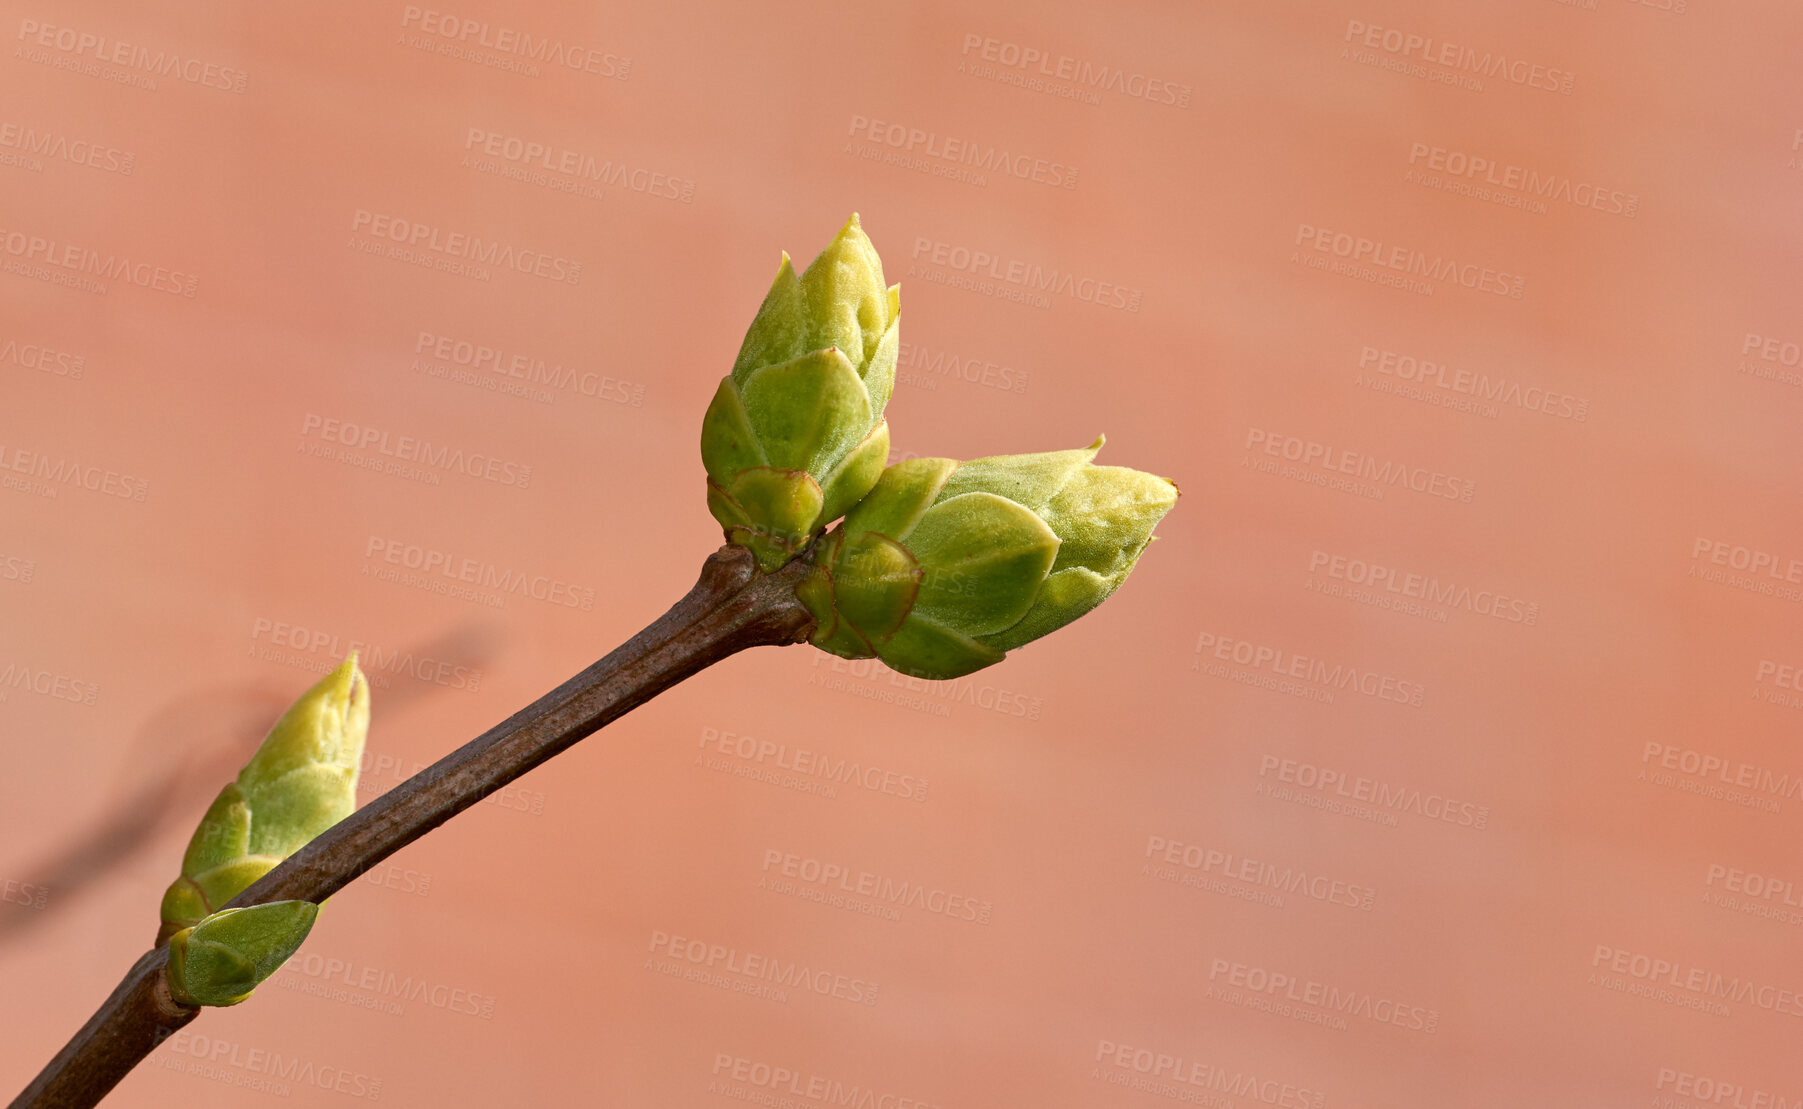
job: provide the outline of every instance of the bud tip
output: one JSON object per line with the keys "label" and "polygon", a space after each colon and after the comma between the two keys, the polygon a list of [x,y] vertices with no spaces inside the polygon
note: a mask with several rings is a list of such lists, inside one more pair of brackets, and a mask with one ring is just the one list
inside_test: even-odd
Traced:
{"label": "bud tip", "polygon": [[354,708],[361,709],[367,705],[369,694],[367,680],[358,664],[359,650],[352,650],[330,676],[331,683],[325,691],[326,702],[341,718]]}

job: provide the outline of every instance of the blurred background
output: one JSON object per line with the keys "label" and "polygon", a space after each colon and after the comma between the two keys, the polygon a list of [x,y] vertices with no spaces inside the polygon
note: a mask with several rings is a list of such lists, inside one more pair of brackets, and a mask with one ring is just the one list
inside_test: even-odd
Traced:
{"label": "blurred background", "polygon": [[0,1078],[16,1090],[65,1042],[150,942],[187,834],[281,709],[355,646],[373,683],[364,801],[481,732],[627,638],[683,593],[720,537],[704,506],[697,427],[785,249],[803,264],[857,210],[906,306],[891,424],[896,458],[1107,446],[1099,460],[1172,476],[1185,494],[1129,583],[1097,613],[965,680],[927,685],[801,647],[740,655],[668,693],[407,849],[333,899],[303,951],[247,1005],[207,1013],[126,1079],[118,1104],[713,1105],[1376,1107],[1798,1104],[1802,921],[1803,314],[1797,304],[1803,128],[1796,6],[1675,0],[1159,4],[501,4],[145,5],[5,0],[0,68],[0,752]]}

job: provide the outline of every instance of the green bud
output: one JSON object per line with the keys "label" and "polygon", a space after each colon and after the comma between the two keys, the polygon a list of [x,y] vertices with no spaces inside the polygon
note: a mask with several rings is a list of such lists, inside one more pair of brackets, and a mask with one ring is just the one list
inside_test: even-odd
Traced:
{"label": "green bud", "polygon": [[728,541],[751,548],[764,571],[776,570],[800,552],[822,528],[858,502],[874,486],[888,457],[888,429],[882,415],[892,389],[899,338],[899,286],[885,287],[879,256],[854,215],[799,278],[785,252],[775,279],[747,333],[730,374],[722,380],[704,418],[701,439],[709,509],[723,527]]}
{"label": "green bud", "polygon": [[1171,481],[1131,469],[1092,464],[1105,439],[1079,450],[991,457],[962,463],[936,458],[909,460],[887,468],[872,491],[817,548],[814,568],[796,591],[817,621],[812,643],[847,658],[877,657],[899,672],[934,679],[956,678],[999,661],[1009,651],[1056,630],[1102,603],[1125,579],[1179,493]]}
{"label": "green bud", "polygon": [[301,847],[355,809],[355,788],[369,721],[369,690],[354,653],[300,698],[281,716],[235,781],[226,785],[204,815],[184,854],[180,877],[169,886],[163,898],[159,943],[181,930],[198,924]]}
{"label": "green bud", "polygon": [[211,914],[196,925],[181,929],[169,939],[169,952],[165,972],[173,999],[191,1006],[228,1006],[247,1000],[253,989],[277,970],[302,945],[317,916],[318,906],[304,900],[285,900],[243,908],[230,908]]}

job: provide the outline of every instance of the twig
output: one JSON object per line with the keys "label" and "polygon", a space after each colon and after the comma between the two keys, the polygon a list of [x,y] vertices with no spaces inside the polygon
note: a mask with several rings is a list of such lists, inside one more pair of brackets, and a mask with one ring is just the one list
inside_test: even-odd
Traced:
{"label": "twig", "polygon": [[[743,548],[726,545],[707,559],[695,588],[660,618],[614,651],[521,711],[358,810],[302,848],[229,903],[233,908],[292,898],[320,902],[409,843],[669,687],[744,648],[801,642],[812,628],[813,620],[793,592],[806,567],[800,558],[773,574],[756,574],[753,556]],[[167,949],[159,946],[143,954],[104,1004],[11,1104],[11,1109],[86,1109],[98,1103],[135,1065],[200,1012],[171,1001],[163,972]]]}

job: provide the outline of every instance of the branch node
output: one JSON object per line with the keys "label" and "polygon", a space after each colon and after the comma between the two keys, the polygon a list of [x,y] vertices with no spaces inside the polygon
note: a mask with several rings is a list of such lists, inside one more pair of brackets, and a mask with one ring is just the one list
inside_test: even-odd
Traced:
{"label": "branch node", "polygon": [[173,1020],[184,1020],[197,1014],[199,1009],[184,1004],[173,999],[166,971],[158,970],[155,975],[152,990],[152,996],[159,1014]]}

